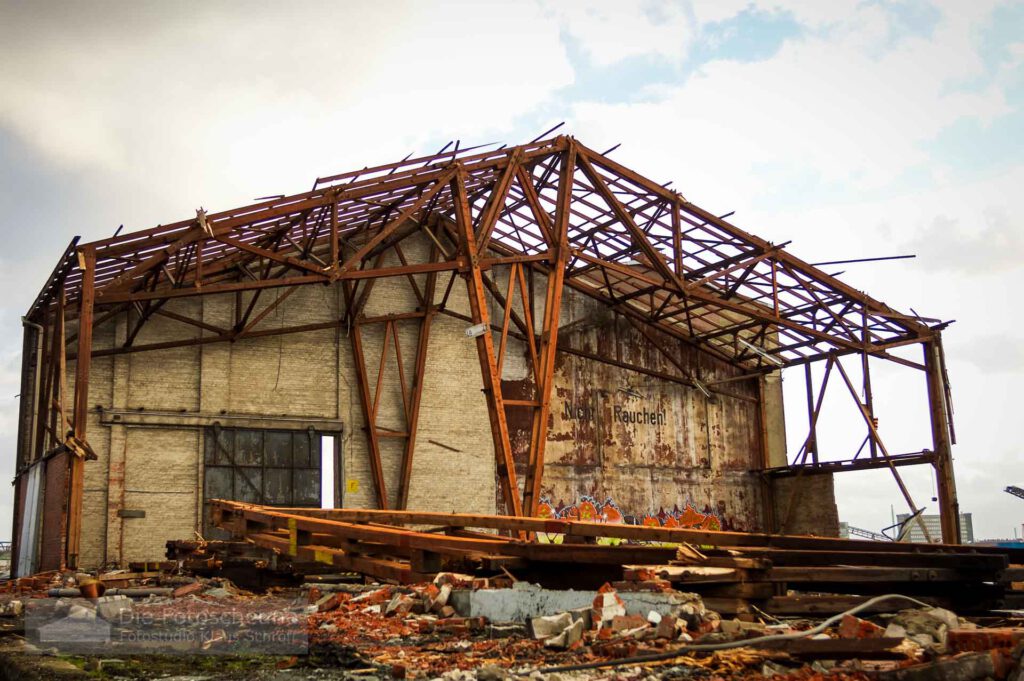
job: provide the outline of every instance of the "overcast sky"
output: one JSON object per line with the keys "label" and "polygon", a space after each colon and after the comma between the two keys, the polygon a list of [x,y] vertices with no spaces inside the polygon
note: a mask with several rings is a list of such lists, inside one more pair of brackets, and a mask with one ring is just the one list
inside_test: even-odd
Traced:
{"label": "overcast sky", "polygon": [[[564,119],[566,131],[597,150],[623,143],[613,157],[714,212],[737,211],[732,221],[810,261],[916,253],[916,260],[844,266],[843,279],[902,310],[956,321],[945,334],[957,424],[956,469],[962,510],[973,513],[978,537],[1012,537],[1024,520],[1024,502],[1001,491],[1008,484],[1024,485],[1020,433],[1024,348],[1019,297],[1024,280],[1024,230],[1019,203],[1024,177],[1024,2],[820,0],[651,2],[196,2],[0,2],[0,211],[5,246],[0,256],[0,478],[12,478],[23,314],[73,234],[88,240],[190,217],[200,205],[212,211],[249,203],[254,197],[307,190],[315,177],[435,151],[449,141],[523,143]],[[923,382],[911,369],[879,370],[875,380],[881,433],[894,454],[931,446],[923,420]],[[840,518],[877,531],[904,505],[887,471],[838,476]],[[827,400],[821,451],[829,458],[850,458],[862,439],[850,401],[838,391]],[[806,434],[800,369],[785,371],[792,455]],[[934,509],[931,472],[904,470],[918,504]],[[10,533],[11,494],[5,485],[0,500],[0,540]]]}

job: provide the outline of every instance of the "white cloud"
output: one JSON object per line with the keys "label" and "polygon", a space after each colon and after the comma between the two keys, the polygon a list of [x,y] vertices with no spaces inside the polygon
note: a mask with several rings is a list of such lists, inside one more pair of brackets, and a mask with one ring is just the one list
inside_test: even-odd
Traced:
{"label": "white cloud", "polygon": [[67,166],[118,174],[163,187],[197,202],[255,192],[307,185],[314,173],[326,174],[399,157],[431,138],[464,136],[479,140],[509,127],[522,112],[533,110],[573,79],[572,70],[559,39],[559,24],[532,5],[465,3],[436,7],[420,3],[363,3],[322,3],[190,6],[126,5],[105,14],[71,4],[61,21],[53,21],[53,7],[23,10],[0,28],[0,90],[0,122],[48,156]]}
{"label": "white cloud", "polygon": [[692,40],[693,31],[684,6],[679,3],[659,2],[638,2],[634,0],[603,0],[598,2],[579,0],[561,0],[546,4],[547,9],[558,18],[565,31],[578,41],[591,62],[599,66],[607,66],[631,57],[646,56],[658,56],[677,62],[682,60]]}
{"label": "white cloud", "polygon": [[1001,90],[993,87],[978,93],[951,92],[949,82],[974,72],[976,57],[972,50],[950,51],[950,42],[966,42],[974,27],[959,25],[938,31],[931,41],[913,37],[877,55],[865,47],[877,38],[877,13],[869,8],[856,13],[842,31],[786,43],[774,58],[758,62],[714,61],[681,85],[662,87],[660,101],[637,104],[578,103],[575,107],[576,128],[582,138],[616,139],[628,136],[630,144],[623,148],[622,158],[629,156],[631,146],[660,150],[653,169],[658,176],[675,177],[678,187],[693,200],[727,208],[736,195],[760,197],[779,191],[786,174],[800,171],[825,184],[841,184],[847,191],[864,192],[892,186],[907,172],[931,161],[924,146],[947,126],[964,117],[988,121],[1008,110]]}

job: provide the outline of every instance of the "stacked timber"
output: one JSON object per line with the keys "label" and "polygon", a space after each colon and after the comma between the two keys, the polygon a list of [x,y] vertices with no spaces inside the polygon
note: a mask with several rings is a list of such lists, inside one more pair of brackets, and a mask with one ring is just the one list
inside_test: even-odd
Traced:
{"label": "stacked timber", "polygon": [[212,523],[239,538],[300,563],[311,562],[401,584],[427,581],[440,571],[455,571],[485,577],[502,572],[552,588],[595,588],[608,581],[640,588],[674,588],[701,594],[708,606],[723,613],[817,614],[840,612],[870,596],[886,593],[901,593],[960,611],[988,610],[1006,605],[1011,582],[1024,581],[1024,551],[994,547],[886,542],[610,524],[503,516],[347,509],[280,508],[217,500],[211,502]]}

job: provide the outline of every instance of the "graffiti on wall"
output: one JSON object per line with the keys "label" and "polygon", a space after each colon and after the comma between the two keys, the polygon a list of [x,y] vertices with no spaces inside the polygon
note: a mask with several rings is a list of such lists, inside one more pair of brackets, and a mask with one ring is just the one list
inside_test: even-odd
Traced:
{"label": "graffiti on wall", "polygon": [[538,506],[537,516],[542,518],[616,524],[628,524],[658,527],[713,530],[722,530],[724,525],[722,518],[708,507],[701,511],[688,501],[681,510],[677,505],[670,510],[662,508],[655,512],[648,512],[641,515],[624,514],[610,497],[602,502],[591,496],[581,496],[576,502],[569,504],[560,501],[556,506],[549,498],[542,497]]}

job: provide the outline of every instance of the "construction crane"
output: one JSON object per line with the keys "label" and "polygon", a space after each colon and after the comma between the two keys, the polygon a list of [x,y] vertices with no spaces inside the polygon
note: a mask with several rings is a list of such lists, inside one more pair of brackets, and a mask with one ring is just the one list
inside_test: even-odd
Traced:
{"label": "construction crane", "polygon": [[1019,498],[1024,499],[1024,489],[1016,486],[1011,486],[1006,487],[1004,491],[1015,496]]}

